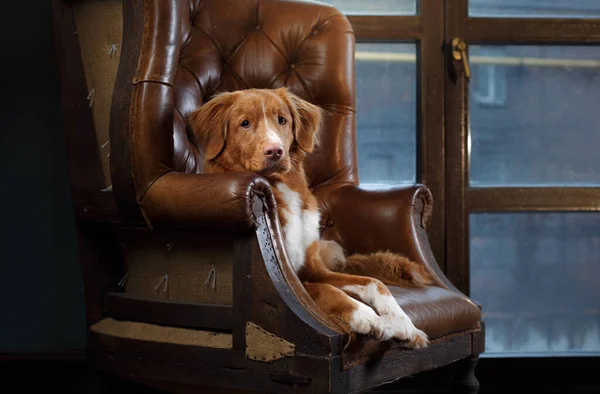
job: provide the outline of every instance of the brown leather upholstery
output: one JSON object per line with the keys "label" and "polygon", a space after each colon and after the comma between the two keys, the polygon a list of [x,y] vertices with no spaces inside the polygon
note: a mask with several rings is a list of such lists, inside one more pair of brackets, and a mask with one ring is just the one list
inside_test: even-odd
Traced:
{"label": "brown leather upholstery", "polygon": [[436,278],[438,287],[430,287],[423,289],[403,289],[392,286],[390,288],[401,306],[403,306],[416,325],[433,338],[470,329],[477,329],[482,316],[481,309],[466,297],[459,293],[446,279],[440,271],[426,242],[422,242],[424,231],[432,209],[432,195],[424,185],[418,185],[381,191],[371,191],[363,190],[352,184],[343,187],[317,189],[316,193],[321,202],[324,226],[323,237],[339,241],[349,253],[368,253],[380,250],[387,250],[404,255],[429,268]]}
{"label": "brown leather upholstery", "polygon": [[[321,4],[281,0],[147,0],[142,3],[146,10],[139,45],[139,59],[135,65],[128,118],[129,122],[115,122],[113,143],[125,143],[112,159],[124,163],[130,160],[130,171],[123,171],[122,166],[113,166],[113,183],[117,199],[129,205],[140,204],[146,220],[152,225],[165,223],[179,225],[216,227],[226,229],[250,229],[253,225],[251,201],[255,192],[265,196],[272,213],[276,215],[270,187],[265,179],[255,174],[202,174],[202,153],[196,147],[186,126],[185,117],[220,91],[288,86],[293,92],[324,109],[326,113],[319,149],[310,156],[306,166],[311,186],[321,202],[323,237],[339,241],[351,254],[387,250],[404,254],[429,268],[438,279],[438,286],[417,291],[394,288],[394,292],[420,327],[435,338],[463,330],[478,329],[481,317],[481,310],[455,289],[440,272],[428,246],[424,229],[431,211],[432,197],[427,188],[421,185],[385,191],[366,191],[358,188],[355,134],[354,36],[348,20],[333,7]],[[122,186],[127,183],[124,177],[133,177],[134,193]]]}
{"label": "brown leather upholstery", "polygon": [[440,287],[430,286],[419,289],[407,289],[394,286],[389,287],[398,302],[410,317],[416,326],[426,332],[431,339],[437,338],[456,333],[479,328],[479,323],[481,319],[481,309],[466,297],[454,292]]}
{"label": "brown leather upholstery", "polygon": [[368,253],[379,250],[388,250],[392,252],[403,254],[412,259],[427,266],[427,259],[420,247],[412,221],[412,217],[416,212],[416,202],[422,199],[425,211],[419,225],[424,228],[431,212],[432,197],[427,188],[421,184],[413,186],[380,191],[368,191],[352,185],[342,187],[317,189],[316,194],[320,200],[322,213],[325,225],[323,236],[338,241],[348,253]]}
{"label": "brown leather upholstery", "polygon": [[[185,120],[186,116],[218,92],[252,88],[274,88],[287,86],[295,93],[327,110],[321,149],[308,160],[308,173],[312,184],[357,181],[354,124],[355,105],[354,72],[354,37],[347,19],[334,8],[326,5],[274,0],[182,0],[166,1],[150,0],[143,3],[147,10],[133,82],[130,123],[110,133],[117,145],[122,139],[130,142],[130,152],[112,149],[131,160],[131,172],[123,171],[123,167],[113,167],[112,178],[133,177],[135,195],[123,186],[124,180],[113,182],[117,199],[128,205],[141,204],[149,223],[171,222],[238,228],[248,225],[248,193],[255,188],[263,189],[261,180],[257,176],[245,175],[207,179],[205,175],[179,176],[172,172],[200,174],[202,170],[202,156],[190,139]],[[231,209],[223,208],[224,220],[206,211],[222,202],[224,197]],[[118,133],[128,133],[127,138],[118,138]],[[229,193],[236,198],[226,197],[222,193]]]}

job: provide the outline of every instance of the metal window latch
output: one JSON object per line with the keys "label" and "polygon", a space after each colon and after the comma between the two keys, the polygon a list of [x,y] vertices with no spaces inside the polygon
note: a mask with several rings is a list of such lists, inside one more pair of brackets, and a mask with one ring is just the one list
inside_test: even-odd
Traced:
{"label": "metal window latch", "polygon": [[454,60],[462,60],[463,64],[464,72],[465,78],[466,76],[467,81],[470,80],[471,74],[470,66],[469,65],[466,50],[467,50],[467,46],[466,42],[462,39],[457,37],[452,40],[452,55]]}

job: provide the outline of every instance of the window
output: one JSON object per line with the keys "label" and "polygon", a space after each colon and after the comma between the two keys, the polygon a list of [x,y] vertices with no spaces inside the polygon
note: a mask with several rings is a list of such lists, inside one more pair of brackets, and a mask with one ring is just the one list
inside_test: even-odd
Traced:
{"label": "window", "polygon": [[600,115],[596,105],[600,91],[600,3],[593,1],[523,1],[463,0],[447,3],[447,41],[459,36],[467,43],[471,78],[467,78],[463,61],[451,61],[449,68],[455,76],[446,82],[446,169],[445,208],[446,272],[451,280],[483,305],[487,336],[485,357],[576,356],[600,356],[599,296],[589,280],[600,267],[598,235],[600,231],[600,159],[594,147],[600,143]]}
{"label": "window", "polygon": [[483,304],[486,311],[486,356],[497,354],[570,354],[584,355],[600,353],[600,288],[597,283],[600,273],[598,258],[600,254],[600,213],[491,213],[487,214],[472,214],[470,218],[471,296]]}
{"label": "window", "polygon": [[471,97],[474,103],[484,107],[501,107],[506,104],[507,96],[507,68],[498,60],[506,57],[504,49],[495,47],[472,47],[469,60],[473,66],[474,72],[473,82],[471,86]]}
{"label": "window", "polygon": [[327,0],[323,2],[334,5],[338,9],[343,12],[350,15],[354,14],[369,15],[374,14],[381,15],[385,14],[398,15],[413,15],[416,13],[417,5],[417,0],[344,0]]}
{"label": "window", "polygon": [[416,46],[412,44],[376,44],[358,43],[356,51],[357,132],[357,144],[360,182],[363,187],[370,188],[385,185],[409,183],[415,183],[416,164]]}
{"label": "window", "polygon": [[582,18],[596,18],[600,17],[600,3],[596,0],[471,0],[469,6],[469,14],[473,16],[510,17],[559,17]]}
{"label": "window", "polygon": [[600,98],[600,47],[586,46],[537,46],[472,46],[470,60],[473,65],[470,114],[471,123],[470,186],[497,185],[522,186],[526,187],[551,185],[600,185],[600,156],[597,151],[600,141],[600,111],[596,108]]}
{"label": "window", "polygon": [[[562,357],[600,356],[600,298],[594,278],[600,277],[600,113],[596,106],[600,99],[600,2],[596,0],[478,0],[362,1],[339,0],[331,2],[347,14],[357,36],[357,132],[360,181],[363,186],[376,187],[416,181],[426,183],[435,198],[434,211],[428,231],[434,254],[451,282],[483,305],[488,335],[486,357]],[[466,54],[472,74],[468,80],[463,62],[450,57],[452,39],[461,38],[467,45]]]}

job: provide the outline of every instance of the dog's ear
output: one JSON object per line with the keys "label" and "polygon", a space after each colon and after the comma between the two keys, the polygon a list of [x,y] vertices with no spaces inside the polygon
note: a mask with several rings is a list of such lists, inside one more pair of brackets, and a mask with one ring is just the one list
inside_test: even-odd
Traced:
{"label": "dog's ear", "polygon": [[321,108],[302,99],[289,91],[285,88],[276,89],[277,94],[284,99],[288,106],[293,118],[293,123],[292,127],[294,138],[300,149],[310,154],[318,143],[318,134],[320,129],[323,116],[323,112]]}
{"label": "dog's ear", "polygon": [[228,121],[227,112],[233,102],[233,93],[223,93],[216,96],[188,116],[188,124],[196,140],[195,142],[203,151],[206,160],[212,160],[218,156],[224,149],[227,135]]}

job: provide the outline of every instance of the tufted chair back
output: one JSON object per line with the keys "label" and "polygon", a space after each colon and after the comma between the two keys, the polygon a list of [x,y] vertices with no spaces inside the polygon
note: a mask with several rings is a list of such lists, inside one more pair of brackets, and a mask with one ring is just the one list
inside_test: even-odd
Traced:
{"label": "tufted chair back", "polygon": [[116,201],[126,220],[140,219],[146,193],[160,177],[171,172],[202,173],[202,154],[194,144],[186,124],[186,117],[217,93],[253,88],[277,88],[285,86],[299,96],[319,106],[326,111],[320,146],[307,160],[307,173],[312,187],[335,183],[357,183],[355,128],[354,35],[348,20],[334,8],[323,4],[289,0],[133,0],[125,2],[121,61],[114,90],[111,118],[111,175]]}

